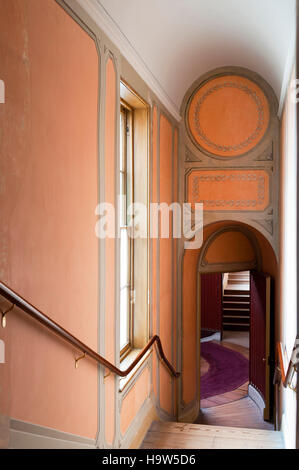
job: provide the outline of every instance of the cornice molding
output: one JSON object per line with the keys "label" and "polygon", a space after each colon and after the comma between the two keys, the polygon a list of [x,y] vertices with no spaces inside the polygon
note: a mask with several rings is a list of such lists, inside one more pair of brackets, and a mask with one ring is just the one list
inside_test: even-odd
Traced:
{"label": "cornice molding", "polygon": [[99,0],[77,0],[78,3],[83,9],[88,14],[115,45],[126,59],[140,76],[146,83],[161,102],[176,120],[180,123],[181,117],[179,109],[171,99],[157,79],[150,70],[142,58],[135,49],[128,39],[121,30],[117,24],[105,9]]}

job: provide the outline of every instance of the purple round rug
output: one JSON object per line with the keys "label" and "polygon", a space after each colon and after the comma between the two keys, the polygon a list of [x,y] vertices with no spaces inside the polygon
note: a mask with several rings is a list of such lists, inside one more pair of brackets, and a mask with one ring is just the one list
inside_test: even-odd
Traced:
{"label": "purple round rug", "polygon": [[201,399],[205,399],[212,396],[219,395],[234,390],[249,380],[249,361],[241,354],[237,352],[212,342],[201,343],[201,355],[209,364],[209,369],[201,378],[200,388],[201,392]]}

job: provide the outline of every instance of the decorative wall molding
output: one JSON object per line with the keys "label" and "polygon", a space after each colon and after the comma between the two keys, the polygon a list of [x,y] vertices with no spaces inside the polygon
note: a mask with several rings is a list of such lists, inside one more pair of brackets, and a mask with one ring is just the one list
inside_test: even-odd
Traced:
{"label": "decorative wall molding", "polygon": [[[192,137],[196,146],[204,147],[203,149],[216,155],[224,157],[229,156],[240,156],[250,150],[257,145],[267,131],[269,120],[269,106],[268,101],[264,93],[260,87],[250,79],[236,74],[228,74],[222,76],[212,77],[197,88],[190,99],[187,108],[185,122],[190,134]],[[242,125],[243,137],[238,141],[227,141],[230,132],[233,109],[229,110],[230,117],[228,120],[228,110],[222,117],[219,124],[217,120],[210,117],[211,112],[215,112],[215,99],[211,96],[216,94],[217,100],[220,100],[220,113],[223,106],[223,99],[226,106],[238,106],[239,113],[242,111],[249,121],[255,119],[250,130],[246,129],[246,137],[244,133],[244,123],[241,115],[241,121],[239,114],[235,123],[236,129],[238,133],[238,126]],[[226,128],[228,126],[227,131],[220,141],[215,140],[215,136],[208,135],[206,129],[213,125],[213,134],[217,129],[217,123]],[[249,110],[253,107],[255,111],[251,110],[251,115],[248,119],[247,113],[244,108],[244,104],[250,105]],[[240,98],[245,102],[240,107]],[[205,111],[208,106],[208,115]],[[214,101],[209,105],[211,99]]]}
{"label": "decorative wall molding", "polygon": [[[220,168],[216,169],[195,169],[193,168],[188,170],[186,177],[186,201],[192,203],[204,203],[204,212],[211,211],[264,211],[268,205],[269,201],[269,174],[264,170],[252,169],[224,169]],[[235,192],[231,192],[235,186]]]}
{"label": "decorative wall molding", "polygon": [[253,160],[257,161],[261,161],[265,162],[269,161],[273,161],[273,142],[271,142],[271,145],[264,151]]}
{"label": "decorative wall molding", "polygon": [[[185,94],[180,110],[184,120],[181,127],[182,137],[184,147],[181,151],[181,164],[183,168],[182,180],[184,195],[184,202],[189,201],[192,193],[192,177],[189,176],[192,171],[212,171],[220,177],[220,171],[229,170],[252,173],[261,172],[265,173],[265,191],[263,204],[259,204],[263,198],[262,193],[254,184],[246,182],[238,185],[234,181],[233,186],[227,183],[216,184],[216,182],[199,181],[197,202],[205,201],[204,214],[204,226],[214,222],[227,220],[246,224],[259,231],[270,242],[278,260],[279,254],[279,235],[278,228],[279,202],[279,154],[280,150],[279,141],[279,121],[277,117],[278,102],[272,87],[258,74],[244,67],[226,66],[209,71],[194,81]],[[269,115],[268,126],[262,138],[250,149],[238,156],[220,156],[205,148],[196,142],[189,129],[189,112],[193,98],[201,99],[197,94],[199,90],[206,91],[205,85],[216,79],[221,83],[228,76],[244,77],[250,80],[254,89],[261,90],[263,103],[266,98]],[[212,95],[213,100],[217,98],[217,90]],[[210,184],[214,185],[210,191],[209,187]],[[210,134],[213,127],[211,123]],[[252,105],[254,110],[254,100]]]}
{"label": "decorative wall molding", "polygon": [[254,221],[266,230],[272,235],[273,235],[273,217],[270,216],[262,219],[254,219]]}
{"label": "decorative wall molding", "polygon": [[149,68],[116,23],[108,13],[99,0],[77,0],[78,3],[91,17],[115,45],[130,64],[151,89],[176,120],[180,122],[181,118],[179,109],[171,99],[160,83],[150,70]]}
{"label": "decorative wall molding", "polygon": [[202,161],[198,155],[196,155],[187,148],[189,147],[186,147],[185,156],[185,161],[188,162],[200,162]]}

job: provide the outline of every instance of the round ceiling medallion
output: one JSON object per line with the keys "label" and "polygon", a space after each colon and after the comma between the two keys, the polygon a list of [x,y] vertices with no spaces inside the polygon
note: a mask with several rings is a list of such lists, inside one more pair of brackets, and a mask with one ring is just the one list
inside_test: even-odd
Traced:
{"label": "round ceiling medallion", "polygon": [[267,98],[259,86],[247,78],[236,75],[228,75],[211,79],[199,88],[192,98],[188,110],[187,122],[192,136],[195,141],[202,149],[221,157],[230,157],[242,155],[255,147],[260,142],[268,127],[270,114]]}

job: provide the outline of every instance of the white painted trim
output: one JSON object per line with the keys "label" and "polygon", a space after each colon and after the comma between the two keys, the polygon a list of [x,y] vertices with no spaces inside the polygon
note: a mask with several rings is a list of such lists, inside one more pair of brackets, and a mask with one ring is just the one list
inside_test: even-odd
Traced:
{"label": "white painted trim", "polygon": [[295,61],[295,55],[296,51],[295,44],[295,37],[292,37],[288,51],[287,57],[286,59],[283,78],[282,83],[278,110],[277,114],[280,119],[281,117],[284,106],[287,93],[292,73],[293,68]]}
{"label": "white painted trim", "polygon": [[105,9],[99,0],[77,0],[78,4],[84,9],[103,31],[115,45],[126,59],[158,98],[177,121],[180,122],[181,118],[179,109],[169,96],[160,83],[150,70],[142,58],[135,49],[128,39],[121,30],[117,24]]}
{"label": "white painted trim", "polygon": [[96,445],[95,440],[61,431],[43,426],[37,425],[19,420],[11,419],[10,422],[10,449],[95,449]]}

